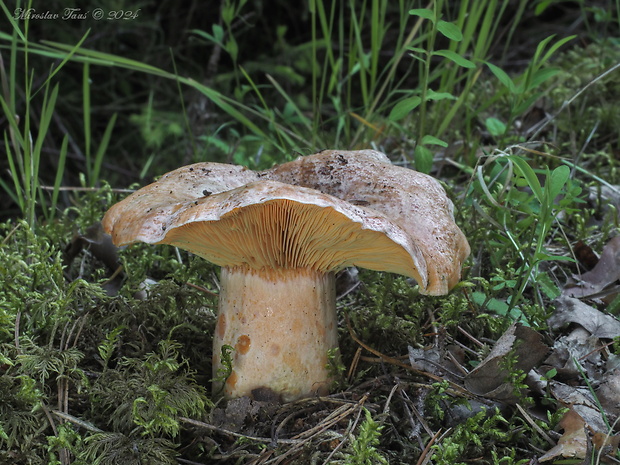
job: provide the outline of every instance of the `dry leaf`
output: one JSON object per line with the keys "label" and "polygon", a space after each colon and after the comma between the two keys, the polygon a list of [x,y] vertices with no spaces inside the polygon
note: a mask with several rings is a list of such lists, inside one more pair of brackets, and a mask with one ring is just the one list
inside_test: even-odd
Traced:
{"label": "dry leaf", "polygon": [[549,327],[553,329],[557,329],[570,323],[575,323],[581,326],[587,330],[594,336],[599,338],[612,339],[620,336],[620,321],[613,317],[605,314],[575,298],[564,295],[555,300],[556,305],[556,309],[554,313],[548,320]]}
{"label": "dry leaf", "polygon": [[596,254],[591,247],[584,242],[580,240],[573,245],[573,251],[577,260],[581,266],[587,270],[591,270],[595,267],[599,260],[599,258]]}
{"label": "dry leaf", "polygon": [[586,430],[586,423],[580,415],[571,409],[567,412],[559,423],[560,428],[564,430],[562,437],[558,440],[558,444],[538,459],[541,462],[561,458],[570,458],[585,459],[588,451],[588,443],[589,439]]}
{"label": "dry leaf", "polygon": [[473,370],[465,378],[465,385],[467,389],[476,394],[509,403],[514,403],[517,399],[514,394],[514,386],[506,382],[509,374],[506,369],[502,368],[508,357],[516,357],[517,361],[515,367],[527,373],[545,358],[549,348],[541,340],[542,336],[531,328],[514,323],[500,338],[496,343],[490,354]]}
{"label": "dry leaf", "polygon": [[[543,368],[545,372],[552,368],[556,369],[558,374],[557,379],[566,382],[570,380],[575,381],[581,379],[583,375],[582,372],[585,371],[590,379],[595,379],[600,376],[602,363],[601,349],[603,345],[598,337],[593,336],[584,328],[577,326],[569,333],[559,338],[554,343],[551,354],[543,363]],[[579,368],[575,362],[576,359],[579,363]]]}
{"label": "dry leaf", "polygon": [[616,368],[616,369],[606,371],[599,386],[596,391],[596,395],[607,415],[611,415],[614,417],[620,416],[620,369]]}
{"label": "dry leaf", "polygon": [[596,451],[600,451],[602,449],[602,454],[612,455],[616,455],[620,441],[620,435],[611,435],[599,432],[595,432],[592,437],[592,442]]}
{"label": "dry leaf", "polygon": [[574,276],[576,283],[567,285],[563,291],[563,295],[570,297],[583,298],[600,292],[608,286],[620,279],[620,235],[609,241],[604,247],[599,260],[592,270],[582,274],[581,276]]}
{"label": "dry leaf", "polygon": [[552,381],[549,385],[551,393],[557,401],[564,405],[570,406],[585,422],[592,431],[607,431],[607,426],[597,405],[593,398],[589,388],[585,387],[576,387],[568,386],[562,383]]}

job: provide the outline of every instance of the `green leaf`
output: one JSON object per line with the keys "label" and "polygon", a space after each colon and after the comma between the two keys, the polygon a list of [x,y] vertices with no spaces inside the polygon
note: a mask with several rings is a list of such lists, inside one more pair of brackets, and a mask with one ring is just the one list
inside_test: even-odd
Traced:
{"label": "green leaf", "polygon": [[432,53],[433,56],[442,56],[452,61],[458,65],[462,67],[471,69],[476,67],[475,63],[465,58],[453,51],[449,50],[438,50]]}
{"label": "green leaf", "polygon": [[489,62],[484,63],[489,67],[490,71],[494,74],[503,85],[508,88],[509,92],[512,94],[516,94],[516,87],[514,83],[507,73],[500,68],[493,64]]}
{"label": "green leaf", "polygon": [[426,101],[438,101],[447,99],[456,100],[455,96],[448,92],[436,92],[431,89],[428,89],[425,98]]}
{"label": "green leaf", "polygon": [[543,190],[536,174],[534,171],[524,159],[519,156],[515,155],[509,155],[508,159],[514,163],[528,183],[529,186],[536,198],[541,205],[544,200],[543,197]]}
{"label": "green leaf", "polygon": [[63,175],[65,172],[65,164],[67,156],[69,139],[68,134],[65,134],[62,141],[60,150],[59,154],[57,170],[55,179],[53,187],[51,205],[50,211],[54,216],[56,208],[58,197],[60,190],[60,186],[62,182]]}
{"label": "green leaf", "polygon": [[224,30],[221,25],[217,24],[213,24],[212,28],[213,30],[213,38],[215,43],[221,44],[224,38]]}
{"label": "green leaf", "polygon": [[500,120],[494,117],[490,117],[485,120],[485,125],[490,134],[495,137],[502,136],[506,131],[506,125]]}
{"label": "green leaf", "polygon": [[[561,39],[551,46],[537,64],[539,66],[543,65],[547,61],[548,61],[555,52],[561,47],[568,42],[578,36],[573,35]],[[547,41],[543,41],[539,46],[536,51],[535,58],[539,56],[539,50],[542,51],[542,47],[543,49],[545,44],[546,46]],[[548,38],[550,39],[555,36],[552,35]]]}
{"label": "green leaf", "polygon": [[[542,97],[543,93],[541,92],[536,92],[529,97],[523,101],[513,109],[512,114],[519,115],[525,113],[532,105]],[[519,91],[516,93],[520,94],[521,92]]]}
{"label": "green leaf", "polygon": [[525,90],[530,90],[536,88],[546,81],[559,73],[559,69],[555,68],[543,68],[545,69],[540,69],[536,71],[532,77],[527,89]]}
{"label": "green leaf", "polygon": [[509,307],[505,302],[495,298],[490,298],[482,292],[478,291],[474,291],[472,294],[472,300],[480,306],[485,306],[487,310],[498,314],[503,316],[507,315]]}
{"label": "green leaf", "polygon": [[437,145],[443,147],[447,147],[448,145],[446,142],[431,135],[426,135],[421,139],[420,144],[423,145]]}
{"label": "green leaf", "polygon": [[432,10],[424,8],[425,9],[413,9],[409,10],[409,14],[413,16],[417,16],[431,21],[434,23],[436,20],[435,14]]}
{"label": "green leaf", "polygon": [[555,0],[541,0],[536,6],[534,11],[536,16],[540,16],[551,4],[555,2]]}
{"label": "green leaf", "polygon": [[201,37],[209,42],[216,44],[223,47],[222,41],[224,36],[223,28],[219,25],[213,25],[213,35],[203,30],[195,29],[190,30],[190,32],[196,35]]}
{"label": "green leaf", "polygon": [[537,262],[548,261],[561,261],[574,262],[576,261],[572,257],[555,255],[551,255],[544,253],[541,252],[534,255]]}
{"label": "green leaf", "polygon": [[229,54],[234,62],[238,61],[237,60],[238,54],[238,45],[236,39],[232,36],[230,36],[230,38],[226,44],[225,49]]}
{"label": "green leaf", "polygon": [[417,47],[414,47],[410,46],[412,47],[407,47],[407,49],[413,52],[422,54],[423,55],[428,55],[428,51],[426,49]]}
{"label": "green leaf", "polygon": [[563,187],[564,187],[570,176],[570,170],[568,166],[562,165],[553,170],[550,176],[548,181],[549,185],[549,200],[552,201],[559,195]]}
{"label": "green leaf", "polygon": [[419,144],[418,144],[415,149],[414,153],[415,167],[417,171],[428,174],[432,168],[433,162],[433,152],[427,148]]}
{"label": "green leaf", "polygon": [[558,297],[562,293],[558,287],[549,276],[547,273],[539,273],[536,277],[536,283],[543,292],[548,298],[552,300]]}
{"label": "green leaf", "polygon": [[437,23],[437,30],[442,34],[449,39],[453,41],[459,42],[463,40],[463,36],[460,28],[453,23],[441,20]]}
{"label": "green leaf", "polygon": [[397,103],[394,107],[390,113],[389,118],[390,120],[395,121],[399,120],[403,118],[420,105],[422,99],[418,96],[414,96],[405,99]]}
{"label": "green leaf", "polygon": [[223,21],[229,28],[235,15],[235,6],[233,3],[227,2],[223,2],[223,5],[221,9],[221,17]]}

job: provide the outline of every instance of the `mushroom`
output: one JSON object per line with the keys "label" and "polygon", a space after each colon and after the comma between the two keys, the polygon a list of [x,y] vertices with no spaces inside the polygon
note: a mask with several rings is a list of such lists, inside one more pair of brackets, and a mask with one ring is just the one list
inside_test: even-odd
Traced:
{"label": "mushroom", "polygon": [[258,173],[241,167],[214,163],[198,163],[172,171],[113,206],[103,218],[104,228],[118,246],[138,242],[170,244],[190,251],[221,267],[219,309],[213,344],[213,373],[221,367],[220,353],[224,346],[234,347],[232,371],[222,387],[225,397],[232,398],[271,390],[285,402],[329,391],[328,350],[338,348],[334,272],[350,266],[397,273],[417,280],[421,294],[444,295],[460,280],[461,267],[469,252],[469,244],[453,219],[453,205],[438,182],[429,176],[391,164],[384,154],[370,150],[357,151],[323,151]]}

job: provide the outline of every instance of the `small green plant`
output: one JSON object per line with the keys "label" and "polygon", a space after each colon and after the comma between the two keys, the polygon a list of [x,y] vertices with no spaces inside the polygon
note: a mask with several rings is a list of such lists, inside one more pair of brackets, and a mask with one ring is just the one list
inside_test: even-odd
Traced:
{"label": "small green plant", "polygon": [[112,357],[114,351],[119,342],[122,331],[127,328],[124,326],[119,326],[107,334],[104,341],[98,346],[98,352],[102,360],[104,369],[106,369]]}
{"label": "small green plant", "polygon": [[432,453],[433,462],[442,465],[463,465],[468,457],[473,457],[482,453],[487,457],[493,451],[498,449],[502,442],[510,441],[511,433],[508,427],[509,423],[497,408],[492,411],[482,410],[456,426],[451,434],[443,439],[440,444],[432,445],[433,455]]}
{"label": "small green plant", "polygon": [[221,357],[221,365],[217,371],[212,381],[214,383],[221,386],[219,394],[223,391],[225,383],[232,373],[233,369],[233,358],[232,353],[234,352],[234,348],[229,345],[222,345],[220,357]]}
{"label": "small green plant", "polygon": [[178,361],[181,344],[171,340],[163,340],[159,342],[158,351],[147,354],[144,358],[132,358],[124,357],[117,361],[117,369],[104,371],[90,390],[92,402],[108,415],[110,425],[114,431],[118,431],[133,437],[136,434],[153,437],[160,436],[173,437],[179,434],[178,416],[200,416],[210,404],[204,393],[204,389],[196,385],[188,368],[186,360]]}
{"label": "small green plant", "polygon": [[[487,118],[486,123],[487,129],[496,136],[504,136],[507,128],[511,127],[516,118],[524,114],[526,110],[544,95],[547,91],[542,85],[560,72],[557,67],[545,66],[561,47],[576,37],[575,35],[559,39],[553,43],[554,36],[550,36],[540,42],[537,47],[533,57],[524,73],[513,79],[503,70],[490,62],[485,62],[488,68],[502,84],[502,88],[494,98],[488,100],[486,104],[482,106],[481,111],[484,111],[485,107],[493,103],[499,98],[507,97],[509,104],[509,112],[504,122],[495,118]],[[500,145],[503,139],[499,137]]]}
{"label": "small green plant", "polygon": [[401,119],[419,107],[419,119],[415,150],[415,165],[418,170],[427,173],[432,168],[433,154],[427,145],[436,145],[446,147],[447,143],[426,133],[426,111],[428,102],[435,101],[440,101],[445,99],[456,100],[457,96],[445,91],[435,91],[430,88],[431,74],[431,63],[433,58],[440,57],[461,67],[471,69],[477,67],[474,63],[451,49],[435,50],[435,42],[439,33],[451,42],[459,42],[463,40],[462,32],[456,24],[439,19],[437,10],[424,9],[411,9],[408,14],[429,21],[431,25],[428,34],[427,44],[423,47],[407,47],[412,52],[411,56],[421,62],[420,77],[420,86],[415,95],[402,100],[394,106],[390,114],[390,119],[396,121]]}
{"label": "small green plant", "polygon": [[[498,282],[497,286],[503,285],[511,292],[508,301],[508,312],[518,305],[528,284],[538,285],[545,295],[557,296],[557,290],[550,280],[540,272],[539,265],[546,261],[572,261],[570,257],[554,255],[547,252],[545,245],[555,223],[561,212],[571,212],[575,204],[580,202],[581,188],[578,183],[570,179],[571,174],[568,166],[563,165],[551,170],[547,167],[542,170],[536,170],[521,156],[504,152],[496,156],[490,157],[485,164],[477,168],[474,189],[480,188],[493,211],[492,216],[486,217],[497,227],[492,236],[493,245],[491,249],[498,253],[495,263],[503,262],[505,268],[506,253],[511,252],[517,255],[514,263],[518,263],[515,270],[516,277]],[[484,176],[484,169],[487,165],[492,167],[490,175]]]}
{"label": "small green plant", "polygon": [[383,426],[376,422],[368,409],[364,408],[365,419],[359,428],[357,436],[354,436],[350,443],[350,450],[344,462],[345,465],[367,465],[388,464],[387,459],[376,449],[380,442],[381,432]]}

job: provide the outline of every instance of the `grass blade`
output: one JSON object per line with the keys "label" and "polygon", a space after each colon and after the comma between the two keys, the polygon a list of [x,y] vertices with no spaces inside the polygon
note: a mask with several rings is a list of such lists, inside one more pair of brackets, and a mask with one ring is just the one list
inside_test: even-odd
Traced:
{"label": "grass blade", "polygon": [[110,119],[107,125],[98,147],[97,151],[95,155],[94,165],[92,167],[92,172],[89,166],[89,171],[91,171],[91,177],[89,178],[90,186],[93,187],[96,185],[99,179],[100,170],[103,162],[103,157],[107,150],[117,118],[117,114],[115,112]]}
{"label": "grass blade", "polygon": [[68,134],[65,134],[62,141],[59,155],[58,164],[57,170],[53,187],[50,211],[52,219],[54,217],[57,205],[60,188],[62,181],[65,168],[65,164],[67,156],[69,139]]}
{"label": "grass blade", "polygon": [[89,63],[85,63],[83,66],[82,87],[83,107],[83,120],[85,140],[85,153],[87,177],[92,187],[91,158],[91,124],[90,113],[91,109],[90,100],[90,82]]}

